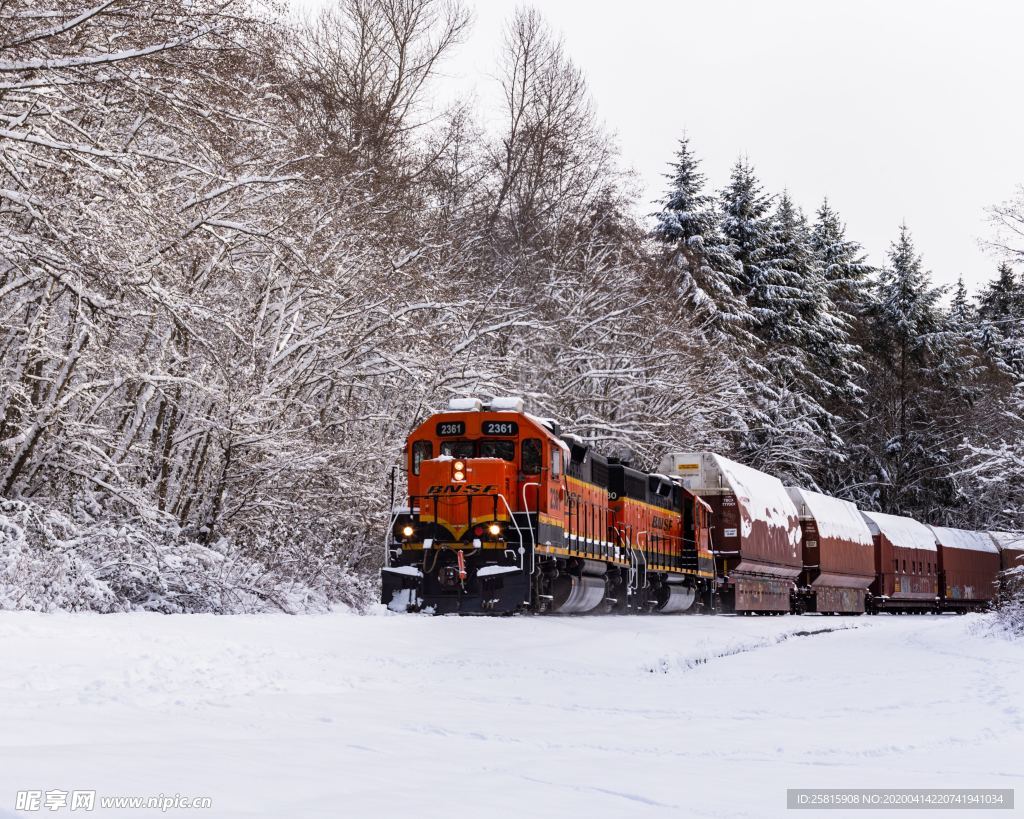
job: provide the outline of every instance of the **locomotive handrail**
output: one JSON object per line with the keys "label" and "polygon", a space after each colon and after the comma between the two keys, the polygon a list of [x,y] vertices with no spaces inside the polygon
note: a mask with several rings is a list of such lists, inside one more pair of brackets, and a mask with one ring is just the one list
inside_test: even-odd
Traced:
{"label": "locomotive handrail", "polygon": [[385,548],[384,561],[384,567],[391,567],[391,542],[393,538],[393,532],[395,524],[400,513],[395,511],[393,506],[391,516],[387,530],[385,531],[384,544]]}
{"label": "locomotive handrail", "polygon": [[[637,533],[637,538],[638,546],[637,553],[643,560],[643,585],[646,586],[647,582],[647,559],[643,547],[639,546],[641,536],[648,536],[647,530],[643,530]],[[639,560],[638,565],[639,567]],[[638,581],[639,583],[639,576]]]}
{"label": "locomotive handrail", "polygon": [[[413,499],[422,499],[433,504],[433,517],[434,523],[439,523],[439,507],[443,504],[453,505],[461,503],[466,505],[468,517],[472,520],[473,498],[490,498],[493,502],[493,516],[497,521],[499,508],[497,497],[502,497],[505,507],[509,510],[510,518],[512,514],[507,502],[500,493],[485,493],[487,494],[464,495],[444,494],[410,495],[409,499],[411,508]],[[421,516],[422,516],[422,507],[417,507]]]}
{"label": "locomotive handrail", "polygon": [[639,565],[635,552],[632,546],[631,540],[625,532],[617,527],[610,527],[615,534],[618,540],[626,550],[630,563],[630,572],[633,582],[626,584],[636,590],[638,589]]}
{"label": "locomotive handrail", "polygon": [[[534,533],[534,527],[530,525],[529,529],[531,537],[531,577],[536,573],[536,541]],[[523,507],[528,521],[530,512],[526,495],[526,488],[530,486],[536,486],[538,490],[542,487],[540,482],[525,482],[522,486]],[[539,525],[539,506],[538,508],[538,527]],[[540,494],[538,491],[538,500]]]}
{"label": "locomotive handrail", "polygon": [[[509,505],[507,500],[503,494],[499,493],[498,495],[501,499],[509,513],[509,517],[518,534],[521,548],[523,544],[523,539],[522,532]],[[524,570],[524,554],[519,554],[520,571]]]}

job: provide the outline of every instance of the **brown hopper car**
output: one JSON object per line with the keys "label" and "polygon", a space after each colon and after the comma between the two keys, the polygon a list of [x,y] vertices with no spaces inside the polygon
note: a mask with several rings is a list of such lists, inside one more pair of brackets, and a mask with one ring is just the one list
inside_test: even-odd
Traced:
{"label": "brown hopper car", "polygon": [[910,518],[873,512],[861,512],[872,532],[875,545],[875,560],[876,578],[870,589],[869,611],[887,611],[920,613],[938,610],[938,550],[934,536],[928,527]]}
{"label": "brown hopper car", "polygon": [[802,528],[803,565],[794,602],[794,611],[813,611],[827,613],[860,614],[865,612],[867,590],[875,578],[875,559],[872,533],[856,506],[851,502],[795,487],[787,487],[799,514]]}
{"label": "brown hopper car", "polygon": [[944,611],[956,611],[985,610],[995,598],[997,573],[1001,570],[998,549],[986,533],[952,528],[931,526],[939,548],[939,588]]}
{"label": "brown hopper car", "polygon": [[999,549],[1000,559],[1000,570],[1005,571],[1011,568],[1024,566],[1024,533],[1012,532],[993,531],[988,533]]}
{"label": "brown hopper car", "polygon": [[712,519],[711,536],[723,609],[741,612],[790,612],[792,589],[803,568],[800,540],[800,524],[796,509],[781,482],[776,478],[713,453],[673,453],[662,460],[661,471],[679,476],[686,487],[705,500],[711,508]]}

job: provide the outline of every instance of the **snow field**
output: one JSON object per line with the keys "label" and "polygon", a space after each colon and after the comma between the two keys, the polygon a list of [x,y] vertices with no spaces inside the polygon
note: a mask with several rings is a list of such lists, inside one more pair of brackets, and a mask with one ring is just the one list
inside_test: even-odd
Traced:
{"label": "snow field", "polygon": [[17,789],[96,789],[100,795],[177,793],[213,797],[213,809],[199,815],[222,817],[517,816],[521,817],[784,816],[787,787],[1013,787],[1021,783],[1024,727],[1019,700],[1024,687],[1024,645],[982,635],[983,617],[615,617],[486,619],[390,615],[242,616],[79,615],[0,613],[0,810],[12,810]]}

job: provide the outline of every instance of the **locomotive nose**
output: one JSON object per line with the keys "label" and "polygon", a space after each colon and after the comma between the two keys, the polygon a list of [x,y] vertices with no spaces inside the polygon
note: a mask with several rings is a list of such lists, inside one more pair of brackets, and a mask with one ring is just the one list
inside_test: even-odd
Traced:
{"label": "locomotive nose", "polygon": [[421,474],[427,492],[418,499],[421,521],[442,528],[448,536],[440,539],[461,542],[473,540],[499,540],[505,538],[515,500],[516,468],[514,463],[496,458],[446,458],[442,457],[421,463]]}

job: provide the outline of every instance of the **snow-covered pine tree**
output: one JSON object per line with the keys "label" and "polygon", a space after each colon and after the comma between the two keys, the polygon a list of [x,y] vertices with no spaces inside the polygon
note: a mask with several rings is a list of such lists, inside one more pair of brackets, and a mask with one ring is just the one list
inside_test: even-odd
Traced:
{"label": "snow-covered pine tree", "polygon": [[862,316],[871,299],[871,284],[870,277],[875,271],[867,262],[862,248],[858,243],[846,238],[846,228],[838,214],[825,199],[816,214],[816,219],[812,231],[811,244],[827,284],[829,297],[841,317],[853,325],[857,316]]}
{"label": "snow-covered pine tree", "polygon": [[[1024,527],[1024,381],[1024,282],[1018,282],[1010,266],[1004,263],[999,267],[997,277],[981,291],[978,310],[971,308],[964,324],[973,341],[973,351],[978,362],[977,395],[970,423],[966,425],[961,451],[964,464],[963,479],[971,482],[975,502],[970,514],[981,525],[1013,529]],[[951,318],[959,312],[958,298],[954,298]]]}
{"label": "snow-covered pine tree", "polygon": [[1024,281],[1018,282],[1012,268],[1007,262],[999,264],[997,278],[988,285],[981,293],[979,299],[979,311],[982,317],[992,320],[1001,320],[1007,318],[1020,319],[1024,318]]}
{"label": "snow-covered pine tree", "polygon": [[[939,380],[945,387],[944,395],[947,403],[958,402],[960,406],[955,410],[973,415],[972,407],[991,386],[991,380],[984,377],[985,365],[982,354],[983,346],[982,341],[983,333],[978,324],[978,312],[970,298],[961,275],[954,288],[949,308],[943,317],[941,339],[942,343],[937,346],[937,352],[935,370]],[[968,424],[967,429],[971,428],[975,424]]]}
{"label": "snow-covered pine tree", "polygon": [[[758,249],[756,263],[749,265],[749,302],[757,318],[757,334],[765,343],[778,347],[793,346],[796,354],[807,339],[818,301],[825,296],[810,244],[810,236],[806,221],[785,191],[779,198],[775,210],[767,221],[762,246]],[[804,370],[801,360],[794,360],[800,372]]]}
{"label": "snow-covered pine tree", "polygon": [[948,385],[942,384],[940,363],[947,340],[940,305],[943,289],[932,287],[908,228],[904,223],[889,253],[889,263],[878,276],[877,299],[870,317],[868,420],[858,432],[862,439],[870,441],[874,463],[860,466],[867,473],[874,472],[873,482],[877,487],[876,497],[863,499],[888,512],[907,514],[923,519],[940,520],[961,502],[953,480],[949,436],[955,433],[960,420],[953,408],[944,402]]}
{"label": "snow-covered pine tree", "polygon": [[[771,197],[766,194],[748,158],[740,157],[732,168],[729,183],[720,194],[721,210],[721,229],[732,248],[733,254],[740,266],[739,272],[742,291],[749,299],[760,284],[761,266],[765,261],[771,239]],[[761,320],[756,307],[750,305],[754,313],[753,324],[755,329],[759,327]]]}
{"label": "snow-covered pine tree", "polygon": [[723,232],[734,248],[751,316],[751,330],[756,340],[741,363],[754,412],[741,445],[745,460],[790,480],[816,485],[813,471],[829,447],[828,434],[823,432],[822,423],[827,414],[811,394],[804,343],[808,340],[807,319],[815,313],[815,301],[821,294],[820,277],[816,278],[814,258],[809,242],[809,228],[787,195],[781,198],[775,211],[771,211],[772,198],[766,195],[750,163],[742,157],[733,167],[729,184],[721,193]]}
{"label": "snow-covered pine tree", "polygon": [[996,279],[983,289],[979,297],[978,315],[980,319],[980,330],[985,348],[996,366],[1024,378],[1024,280],[1018,281],[1010,265],[1004,262],[999,266]]}
{"label": "snow-covered pine tree", "polygon": [[950,318],[961,324],[966,324],[976,317],[976,308],[971,304],[962,275],[958,277],[956,286],[954,288],[949,313]]}
{"label": "snow-covered pine tree", "polygon": [[940,347],[940,354],[937,358],[937,372],[940,380],[969,404],[977,400],[985,386],[979,380],[984,368],[980,354],[983,332],[979,329],[977,310],[970,298],[961,275],[954,287],[950,305],[943,319],[943,343]]}
{"label": "snow-covered pine tree", "polygon": [[797,351],[787,354],[786,361],[799,362],[808,408],[814,415],[822,440],[817,479],[820,484],[835,484],[831,471],[847,457],[842,432],[856,417],[863,392],[860,382],[863,378],[862,349],[850,338],[854,319],[833,303],[832,294],[840,298],[860,297],[863,290],[856,244],[844,242],[838,218],[830,227],[833,239],[827,246],[832,257],[832,280],[826,276],[826,266],[816,250],[815,234],[788,195],[784,193],[774,215],[774,244],[771,263],[784,287],[781,292],[790,292],[790,309],[783,316]]}
{"label": "snow-covered pine tree", "polygon": [[747,328],[750,322],[741,277],[742,269],[734,257],[730,243],[721,233],[715,199],[704,192],[705,178],[690,146],[688,137],[684,136],[681,140],[668,177],[670,185],[660,211],[655,214],[656,224],[651,236],[664,246],[670,266],[678,273],[681,293],[714,335],[744,342],[751,340]]}
{"label": "snow-covered pine tree", "polygon": [[834,451],[830,462],[824,469],[823,484],[835,492],[842,492],[845,485],[858,483],[858,477],[849,473],[847,454],[859,446],[854,437],[847,434],[863,417],[863,402],[865,318],[873,299],[871,276],[874,270],[868,263],[860,244],[846,238],[846,226],[826,198],[818,209],[811,233],[811,244],[824,284],[824,297],[821,301],[821,340],[812,351],[816,371],[824,375],[833,389],[820,397],[823,406],[836,418],[840,433],[848,443],[840,450]]}

